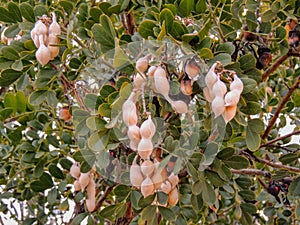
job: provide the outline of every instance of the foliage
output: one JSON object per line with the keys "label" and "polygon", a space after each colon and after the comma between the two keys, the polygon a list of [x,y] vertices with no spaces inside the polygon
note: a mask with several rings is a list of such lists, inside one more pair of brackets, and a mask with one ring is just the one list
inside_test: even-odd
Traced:
{"label": "foliage", "polygon": [[[0,2],[0,21],[6,37],[12,38],[19,34],[22,38],[0,46],[0,133],[0,191],[0,211],[19,223],[28,224],[62,224],[61,217],[68,210],[74,211],[69,223],[78,224],[85,219],[91,224],[145,224],[197,224],[252,224],[256,223],[273,224],[293,224],[300,216],[299,187],[300,183],[299,150],[300,105],[298,51],[289,46],[287,38],[288,33],[284,28],[290,19],[297,19],[300,15],[298,0],[265,1],[243,0],[234,1],[196,0],[117,0],[103,1],[65,0],[55,1],[13,0]],[[153,138],[157,148],[163,150],[161,168],[170,165],[175,156],[177,160],[173,170],[180,177],[179,190],[179,202],[175,207],[165,206],[167,196],[160,191],[144,199],[138,189],[130,186],[128,174],[129,168],[136,153],[130,150],[121,117],[122,105],[132,91],[132,82],[136,60],[149,53],[153,55],[153,63],[164,63],[172,75],[171,92],[173,97],[184,98],[180,91],[180,81],[184,73],[183,62],[192,57],[197,57],[201,68],[199,78],[193,85],[189,108],[191,116],[179,116],[163,98],[152,93],[145,93],[146,107],[154,116],[157,132]],[[228,124],[213,118],[210,107],[203,95],[204,77],[210,66],[219,60],[226,69],[235,71],[243,81],[244,87],[236,116]],[[62,30],[59,56],[42,67],[35,58],[36,48],[30,36],[35,23],[43,14],[50,16],[50,12],[55,12]],[[75,192],[73,186],[74,178],[68,173],[74,161],[79,162],[81,172],[88,172],[95,164],[97,192],[97,203],[95,212],[89,213],[85,205],[86,192]],[[262,70],[256,69],[257,51],[261,44],[270,48],[273,59],[272,63]],[[72,121],[66,121],[58,114],[64,106],[69,108],[72,115]],[[23,215],[14,214],[10,202],[22,205]],[[247,41],[245,37],[245,27],[261,39]],[[287,193],[283,186],[287,177],[293,180]],[[282,131],[290,122],[292,127],[288,135],[282,135]],[[272,190],[280,187],[279,202]],[[216,124],[219,138],[214,139]],[[141,120],[146,119],[140,106]],[[289,59],[277,63],[284,56]],[[191,118],[195,119],[196,123],[191,123]]]}

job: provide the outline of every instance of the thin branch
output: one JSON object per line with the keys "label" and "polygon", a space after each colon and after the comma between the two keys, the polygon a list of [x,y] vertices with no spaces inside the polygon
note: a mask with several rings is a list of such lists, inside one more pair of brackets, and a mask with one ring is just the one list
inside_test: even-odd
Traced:
{"label": "thin branch", "polygon": [[267,178],[270,178],[271,177],[271,173],[267,171],[264,171],[256,169],[242,169],[238,170],[234,169],[230,169],[231,173],[238,174],[244,174],[256,176],[255,175],[263,176]]}
{"label": "thin branch", "polygon": [[271,145],[267,145],[266,147],[275,148],[284,150],[288,152],[294,153],[300,150],[300,149],[292,150],[285,146],[282,146],[274,144],[274,146],[272,143]]}
{"label": "thin branch", "polygon": [[300,81],[298,76],[296,80],[293,85],[288,92],[284,97],[279,105],[276,110],[271,120],[270,120],[268,125],[262,137],[262,139],[263,139],[267,138],[275,123],[284,105],[289,101],[290,97],[295,90],[298,86]]}
{"label": "thin branch", "polygon": [[104,192],[103,195],[102,194],[94,210],[92,211],[94,212],[99,210],[103,203],[106,199],[107,197],[113,189],[115,185],[111,186],[108,186]]}
{"label": "thin branch", "polygon": [[268,190],[268,185],[259,177],[257,178],[260,183],[264,188],[264,189]]}
{"label": "thin branch", "polygon": [[220,26],[220,25],[214,16],[215,14],[212,9],[211,0],[207,0],[209,10],[212,17],[213,22],[217,28],[221,39],[224,42],[226,42],[226,40],[224,36],[223,32]]}
{"label": "thin branch", "polygon": [[278,60],[262,74],[262,81],[264,81],[279,67],[289,56],[289,51],[288,53],[284,55],[277,59]]}
{"label": "thin branch", "polygon": [[281,140],[291,137],[291,136],[300,134],[300,130],[298,130],[293,132],[292,132],[283,136],[276,138],[260,146],[261,147],[265,147],[270,145]]}

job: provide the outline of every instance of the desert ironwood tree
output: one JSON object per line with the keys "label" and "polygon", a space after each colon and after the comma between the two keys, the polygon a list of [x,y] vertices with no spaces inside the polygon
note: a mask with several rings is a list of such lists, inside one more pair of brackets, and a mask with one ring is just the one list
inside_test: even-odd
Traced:
{"label": "desert ironwood tree", "polygon": [[300,96],[299,83],[300,1],[296,0],[221,0],[75,0],[0,0],[1,45],[0,51],[0,225],[9,220],[21,224],[79,224],[83,221],[88,224],[179,224],[297,224],[300,218],[300,173],[299,158]]}

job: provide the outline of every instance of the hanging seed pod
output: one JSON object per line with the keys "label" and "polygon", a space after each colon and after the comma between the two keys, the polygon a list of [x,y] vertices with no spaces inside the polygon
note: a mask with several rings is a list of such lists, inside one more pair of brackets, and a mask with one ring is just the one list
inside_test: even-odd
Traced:
{"label": "hanging seed pod", "polygon": [[160,188],[162,192],[166,193],[164,194],[169,194],[172,189],[171,183],[168,181],[166,181],[162,183]]}
{"label": "hanging seed pod", "polygon": [[86,206],[89,212],[92,212],[95,208],[96,204],[95,197],[91,198],[87,198],[86,201]]}
{"label": "hanging seed pod", "polygon": [[164,167],[161,171],[161,173],[163,180],[167,180],[168,176],[168,172],[166,167]]}
{"label": "hanging seed pod", "polygon": [[189,78],[186,74],[182,80],[181,80],[180,84],[180,88],[183,94],[187,95],[191,95],[193,91],[192,82],[190,78]]}
{"label": "hanging seed pod", "polygon": [[151,117],[151,115],[149,115],[147,120],[144,121],[141,126],[140,131],[141,136],[146,139],[151,139],[154,135],[156,131],[156,129],[155,125],[152,120]]}
{"label": "hanging seed pod", "polygon": [[237,106],[238,105],[232,105],[230,106],[226,106],[225,110],[222,115],[226,123],[227,123],[233,119],[236,114]]}
{"label": "hanging seed pod", "polygon": [[225,103],[223,97],[220,96],[216,96],[212,102],[212,109],[215,115],[215,118],[222,114],[225,110]]}
{"label": "hanging seed pod", "polygon": [[225,106],[230,106],[237,105],[239,101],[240,97],[240,95],[239,91],[233,90],[231,91],[230,91],[226,94],[224,99],[225,103]]}
{"label": "hanging seed pod", "polygon": [[57,23],[56,16],[54,12],[51,12],[52,19],[52,23],[50,25],[48,30],[49,34],[49,36],[52,35],[57,36],[55,35],[60,35],[61,33],[60,25]]}
{"label": "hanging seed pod", "polygon": [[233,81],[230,85],[230,90],[235,90],[239,92],[241,94],[243,90],[244,85],[243,84],[243,83],[239,77],[235,74],[233,76],[234,80]]}
{"label": "hanging seed pod", "polygon": [[90,174],[88,173],[81,173],[78,182],[79,180],[79,183],[81,187],[81,191],[83,192],[89,183],[90,179]]}
{"label": "hanging seed pod", "polygon": [[163,178],[161,174],[161,170],[155,169],[154,168],[154,172],[151,178],[152,181],[154,185],[155,189],[159,189],[161,186],[163,182]]}
{"label": "hanging seed pod", "polygon": [[149,159],[153,150],[153,144],[151,140],[149,139],[145,139],[143,137],[139,143],[138,148],[138,153],[142,159],[147,160],[145,159]]}
{"label": "hanging seed pod", "polygon": [[136,67],[137,71],[141,73],[145,73],[148,68],[148,66],[149,66],[147,57],[141,57],[143,58],[138,59],[136,63]]}
{"label": "hanging seed pod", "polygon": [[185,65],[185,72],[189,77],[192,80],[199,74],[200,68],[198,64],[197,63],[193,57],[192,59],[188,60]]}
{"label": "hanging seed pod", "polygon": [[215,74],[215,69],[218,63],[217,61],[216,63],[214,63],[210,69],[205,77],[205,82],[208,88],[211,89],[212,89],[213,85],[217,82],[217,77],[218,79],[216,72]]}
{"label": "hanging seed pod", "polygon": [[137,151],[138,145],[140,141],[138,140],[131,140],[129,144],[130,149],[134,150],[132,151]]}
{"label": "hanging seed pod", "polygon": [[150,66],[149,70],[148,68],[148,73],[147,73],[149,77],[154,77],[154,73],[155,73],[157,67],[155,66]]}
{"label": "hanging seed pod", "polygon": [[208,102],[212,102],[215,96],[210,90],[208,87],[204,87],[203,91],[204,97]]}
{"label": "hanging seed pod", "polygon": [[133,84],[135,89],[142,89],[143,86],[146,82],[146,80],[141,74],[137,73],[137,75],[136,73],[133,79]]}
{"label": "hanging seed pod", "polygon": [[129,99],[127,99],[124,103],[122,107],[123,115],[123,120],[126,125],[126,126],[131,127],[129,126],[135,125],[137,124],[138,118],[136,111],[136,106],[134,102]]}
{"label": "hanging seed pod", "polygon": [[225,84],[223,84],[225,83],[221,81],[219,77],[218,77],[216,82],[213,86],[212,92],[213,92],[215,96],[219,96],[224,97],[225,93],[226,95],[227,89],[227,88]]}
{"label": "hanging seed pod", "polygon": [[81,189],[81,188],[80,184],[78,180],[75,180],[74,183],[74,190],[76,191],[80,191]]}
{"label": "hanging seed pod", "polygon": [[46,25],[40,20],[38,20],[35,24],[34,28],[35,30],[35,34],[38,36],[42,35],[43,36],[47,36],[48,34],[48,30]]}
{"label": "hanging seed pod", "polygon": [[185,113],[189,112],[188,111],[188,107],[186,103],[180,100],[176,101],[174,101],[170,102],[171,105],[174,111],[180,114]]}
{"label": "hanging seed pod", "polygon": [[40,47],[40,43],[39,40],[38,35],[36,35],[35,29],[34,27],[31,31],[31,38],[33,41],[36,47],[39,48]]}
{"label": "hanging seed pod", "polygon": [[134,142],[140,141],[141,137],[140,132],[140,128],[136,125],[131,125],[133,126],[129,126],[127,133],[128,136],[131,141],[136,141]]}
{"label": "hanging seed pod", "polygon": [[70,169],[70,174],[73,178],[78,179],[81,173],[80,174],[80,169],[77,163],[73,163]]}
{"label": "hanging seed pod", "polygon": [[141,165],[141,170],[144,176],[149,176],[149,178],[152,174],[155,168],[153,162],[149,160],[145,160]]}
{"label": "hanging seed pod", "polygon": [[153,194],[155,190],[154,185],[151,179],[147,176],[145,180],[142,182],[141,187],[141,192],[144,197],[145,198]]}
{"label": "hanging seed pod", "polygon": [[178,202],[179,199],[178,192],[177,188],[174,188],[168,195],[168,202],[170,206],[175,206]]}
{"label": "hanging seed pod", "polygon": [[156,92],[162,95],[166,98],[168,98],[169,91],[170,89],[170,85],[168,80],[167,77],[166,71],[160,66],[159,65],[155,71],[154,76],[154,83],[156,90]]}
{"label": "hanging seed pod", "polygon": [[95,197],[96,193],[96,185],[94,179],[94,177],[92,176],[90,176],[90,179],[88,184],[86,188],[87,196],[89,198],[91,198]]}
{"label": "hanging seed pod", "polygon": [[48,48],[50,52],[50,56],[52,60],[53,59],[57,56],[58,56],[59,52],[59,47],[54,45],[58,45],[59,43],[59,38],[56,36],[52,34],[51,33],[48,37]]}
{"label": "hanging seed pod", "polygon": [[41,35],[39,35],[39,39],[40,45],[38,49],[35,54],[37,60],[42,66],[46,65],[49,62],[51,58],[49,49],[45,46],[43,40],[43,36]]}
{"label": "hanging seed pod", "polygon": [[170,173],[172,174],[168,177],[168,179],[172,186],[172,189],[176,187],[176,184],[177,186],[179,182],[179,178],[178,175],[174,175],[174,173]]}
{"label": "hanging seed pod", "polygon": [[142,182],[143,182],[144,178],[141,172],[140,167],[136,162],[137,157],[137,155],[134,159],[132,164],[130,168],[130,181],[132,185],[136,187],[140,187]]}

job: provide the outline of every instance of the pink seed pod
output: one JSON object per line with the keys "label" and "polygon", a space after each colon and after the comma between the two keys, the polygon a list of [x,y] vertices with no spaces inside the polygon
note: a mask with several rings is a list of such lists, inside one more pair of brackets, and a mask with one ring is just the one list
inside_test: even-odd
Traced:
{"label": "pink seed pod", "polygon": [[130,127],[130,126],[138,124],[137,123],[138,119],[136,111],[136,106],[134,102],[132,100],[128,99],[124,102],[124,103],[122,107],[123,115],[123,120],[126,125],[126,126]]}
{"label": "pink seed pod", "polygon": [[235,90],[231,90],[233,91],[230,91],[226,94],[224,99],[225,103],[225,106],[230,106],[237,105],[239,101],[240,97],[240,95],[239,91]]}
{"label": "pink seed pod", "polygon": [[87,198],[86,201],[86,206],[89,212],[91,212],[95,209],[96,205],[96,201],[95,197],[90,197],[92,198]]}
{"label": "pink seed pod", "polygon": [[36,58],[39,63],[43,66],[44,66],[49,62],[51,58],[49,49],[44,45],[43,36],[41,35],[39,35],[39,39],[40,45],[37,51],[36,52]]}
{"label": "pink seed pod", "polygon": [[170,87],[170,86],[169,82],[167,78],[167,74],[165,70],[160,66],[159,65],[155,71],[154,76],[154,82],[155,88],[157,92],[158,93],[162,95],[163,95],[166,99],[169,93]]}
{"label": "pink seed pod", "polygon": [[73,163],[70,169],[70,174],[73,178],[78,179],[80,175],[80,168],[77,163]]}
{"label": "pink seed pod", "polygon": [[38,20],[35,24],[34,30],[35,28],[35,34],[38,36],[42,35],[43,36],[47,36],[48,34],[48,30],[46,25],[40,20]]}
{"label": "pink seed pod", "polygon": [[140,132],[140,128],[136,125],[133,125],[129,126],[127,133],[128,136],[131,141],[135,141],[136,142],[140,141],[141,137]]}
{"label": "pink seed pod", "polygon": [[186,64],[185,65],[185,71],[187,75],[188,75],[191,80],[192,80],[199,74],[200,68],[198,64],[197,63],[193,57],[192,59],[188,60]]}
{"label": "pink seed pod", "polygon": [[213,92],[215,96],[219,96],[224,97],[225,93],[226,95],[227,89],[227,88],[225,84],[223,84],[225,83],[221,81],[219,77],[218,77],[216,82],[213,86],[212,92]]}
{"label": "pink seed pod", "polygon": [[149,139],[145,139],[143,137],[139,143],[138,148],[138,153],[141,158],[145,160],[150,158],[151,154],[153,150],[153,144],[151,140]]}
{"label": "pink seed pod", "polygon": [[156,131],[156,129],[155,125],[152,120],[151,117],[151,115],[149,115],[147,120],[145,120],[142,124],[140,129],[140,133],[143,138],[150,139],[153,137]]}
{"label": "pink seed pod", "polygon": [[133,84],[135,89],[142,89],[143,85],[146,84],[146,80],[147,81],[145,77],[144,77],[139,73],[135,74],[135,75],[133,79]]}
{"label": "pink seed pod", "polygon": [[79,183],[81,187],[81,191],[83,192],[89,183],[90,179],[90,173],[81,173],[81,174],[78,181],[79,181]]}
{"label": "pink seed pod", "polygon": [[152,174],[155,168],[155,167],[152,161],[148,160],[146,160],[141,164],[140,168],[141,166],[141,170],[144,176],[149,176],[149,178]]}
{"label": "pink seed pod", "polygon": [[187,113],[188,111],[188,107],[186,103],[180,100],[176,101],[171,101],[170,103],[174,111],[180,114]]}
{"label": "pink seed pod", "polygon": [[212,102],[215,96],[210,90],[208,87],[204,87],[203,91],[204,97],[208,102]]}
{"label": "pink seed pod", "polygon": [[170,182],[168,181],[166,181],[162,183],[160,188],[162,192],[166,193],[164,194],[169,194],[172,189],[172,186]]}
{"label": "pink seed pod", "polygon": [[175,188],[169,193],[168,198],[168,202],[170,206],[175,206],[178,202],[179,199],[178,192],[177,188]]}
{"label": "pink seed pod", "polygon": [[75,180],[74,183],[74,190],[76,191],[80,191],[81,189],[81,188],[80,184],[78,180]]}
{"label": "pink seed pod", "polygon": [[61,34],[61,30],[60,26],[57,22],[55,13],[53,12],[50,13],[52,17],[52,22],[49,27],[49,36],[52,35],[56,36]]}
{"label": "pink seed pod", "polygon": [[155,66],[150,66],[148,70],[148,73],[147,73],[149,77],[153,77],[157,67]]}
{"label": "pink seed pod", "polygon": [[138,59],[136,63],[136,67],[137,71],[141,73],[145,73],[148,68],[148,66],[149,66],[147,57],[141,57],[143,58]]}
{"label": "pink seed pod", "polygon": [[226,106],[225,110],[222,115],[226,123],[227,123],[233,119],[236,114],[237,109],[237,105],[233,105],[229,106]]}
{"label": "pink seed pod", "polygon": [[96,195],[96,184],[94,180],[94,177],[91,173],[89,182],[86,188],[87,196],[89,198],[94,198]]}
{"label": "pink seed pod", "polygon": [[168,178],[168,179],[172,186],[172,189],[176,187],[176,186],[179,182],[179,178],[178,175],[174,175],[174,173],[171,173],[169,177]]}
{"label": "pink seed pod", "polygon": [[140,166],[136,163],[137,155],[134,159],[132,164],[130,168],[130,183],[134,186],[139,188],[141,185],[144,179],[143,175],[142,174]]}
{"label": "pink seed pod", "polygon": [[154,185],[151,179],[147,176],[145,180],[142,182],[141,187],[141,192],[144,197],[145,198],[153,194],[154,194],[155,189],[154,186]]}
{"label": "pink seed pod", "polygon": [[219,96],[216,96],[212,102],[212,109],[215,115],[215,118],[221,115],[225,110],[225,103],[223,97]]}
{"label": "pink seed pod", "polygon": [[205,77],[205,81],[206,85],[209,89],[212,89],[213,85],[217,82],[217,74],[215,73],[215,69],[218,63],[217,61],[216,63],[214,63],[208,72]]}
{"label": "pink seed pod", "polygon": [[56,35],[50,34],[49,33],[48,40],[48,48],[50,52],[51,59],[54,59],[57,55],[58,57],[59,51],[59,46],[53,46],[59,44],[59,39]]}
{"label": "pink seed pod", "polygon": [[235,74],[233,76],[234,79],[230,85],[230,90],[235,90],[239,92],[239,94],[241,94],[243,90],[244,85],[243,84],[243,83],[239,77]]}

